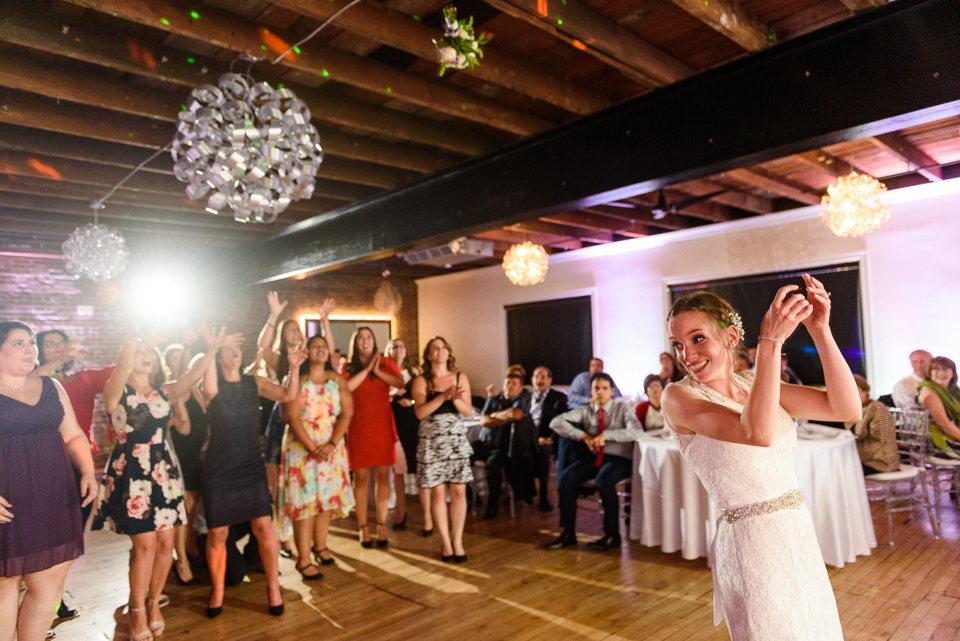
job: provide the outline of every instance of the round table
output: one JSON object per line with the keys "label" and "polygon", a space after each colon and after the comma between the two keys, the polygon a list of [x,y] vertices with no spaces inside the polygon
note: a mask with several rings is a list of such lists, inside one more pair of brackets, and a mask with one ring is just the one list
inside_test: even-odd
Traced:
{"label": "round table", "polygon": [[[699,479],[683,459],[673,438],[645,437],[634,447],[634,465],[629,536],[647,546],[659,546],[667,553],[679,551],[684,559],[705,558],[716,530],[716,522],[720,514]],[[799,439],[796,455],[797,476],[805,497],[805,506],[811,513],[825,563],[838,567],[856,560],[857,555],[869,555],[876,542],[860,459],[851,434],[822,426],[811,426],[832,437],[813,440]]]}

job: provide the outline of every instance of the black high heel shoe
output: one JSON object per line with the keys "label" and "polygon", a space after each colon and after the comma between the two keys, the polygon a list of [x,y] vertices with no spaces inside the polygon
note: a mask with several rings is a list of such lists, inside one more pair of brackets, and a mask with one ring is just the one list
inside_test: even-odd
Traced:
{"label": "black high heel shoe", "polygon": [[269,613],[274,616],[281,616],[284,612],[284,604],[282,603],[279,605],[269,605]]}
{"label": "black high heel shoe", "polygon": [[321,556],[324,552],[329,552],[328,548],[324,548],[320,550],[313,550],[313,554],[316,562],[322,565],[328,566],[335,564],[335,559],[331,557],[326,559]]}
{"label": "black high heel shoe", "polygon": [[386,532],[386,523],[377,523],[378,527],[378,531],[377,548],[384,548],[388,547],[388,540],[385,536],[384,538],[379,538],[379,531],[381,527]]}
{"label": "black high heel shoe", "polygon": [[[181,586],[194,586],[199,584],[198,578],[194,575],[190,580],[185,580],[181,577],[180,572],[178,567],[178,563],[174,562],[174,573],[177,584]],[[188,566],[189,568],[189,561]],[[192,573],[192,567],[191,570]]]}
{"label": "black high heel shoe", "polygon": [[222,605],[218,607],[206,607],[206,616],[211,619],[218,617],[223,612],[223,607]]}
{"label": "black high heel shoe", "polygon": [[393,530],[406,530],[406,523],[408,515],[409,514],[405,514],[402,520],[397,521],[392,525]]}
{"label": "black high heel shoe", "polygon": [[363,540],[363,531],[367,529],[367,533],[369,536],[369,524],[359,524],[360,532],[360,543],[363,548],[369,549],[373,547],[373,543],[372,539]]}

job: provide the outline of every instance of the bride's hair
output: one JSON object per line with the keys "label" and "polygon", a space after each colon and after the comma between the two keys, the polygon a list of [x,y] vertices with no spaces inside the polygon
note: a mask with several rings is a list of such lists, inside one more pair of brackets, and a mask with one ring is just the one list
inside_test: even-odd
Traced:
{"label": "bride's hair", "polygon": [[[728,348],[731,371],[736,360],[736,348],[743,340],[743,332],[740,317],[728,301],[712,293],[702,291],[698,291],[681,298],[674,302],[667,317],[668,325],[672,319],[683,312],[702,312],[713,324],[715,329],[720,336],[726,335],[724,330],[734,325],[738,332],[738,344]],[[685,370],[681,362],[680,367]]]}

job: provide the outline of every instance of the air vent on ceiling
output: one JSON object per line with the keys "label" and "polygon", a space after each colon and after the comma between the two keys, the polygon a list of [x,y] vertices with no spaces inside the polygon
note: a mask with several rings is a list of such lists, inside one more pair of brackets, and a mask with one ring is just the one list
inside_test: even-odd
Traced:
{"label": "air vent on ceiling", "polygon": [[410,265],[425,264],[439,267],[473,261],[481,258],[493,256],[493,242],[461,237],[443,245],[405,252],[399,255]]}

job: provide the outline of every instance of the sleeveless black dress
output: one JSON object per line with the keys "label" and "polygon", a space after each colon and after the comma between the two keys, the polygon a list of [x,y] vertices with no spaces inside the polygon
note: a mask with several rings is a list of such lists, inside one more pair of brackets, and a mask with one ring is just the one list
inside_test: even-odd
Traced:
{"label": "sleeveless black dress", "polygon": [[64,414],[55,384],[47,377],[42,377],[42,392],[38,403],[32,406],[0,394],[0,493],[12,506],[9,510],[15,515],[11,521],[0,525],[0,578],[34,573],[77,558],[84,552],[80,504],[72,466],[59,430]]}
{"label": "sleeveless black dress", "polygon": [[229,526],[272,514],[272,502],[259,440],[260,428],[260,409],[256,382],[253,376],[243,375],[240,382],[228,382],[221,379],[218,383],[218,393],[207,408],[208,438],[202,453],[201,490],[207,526],[212,528]]}

